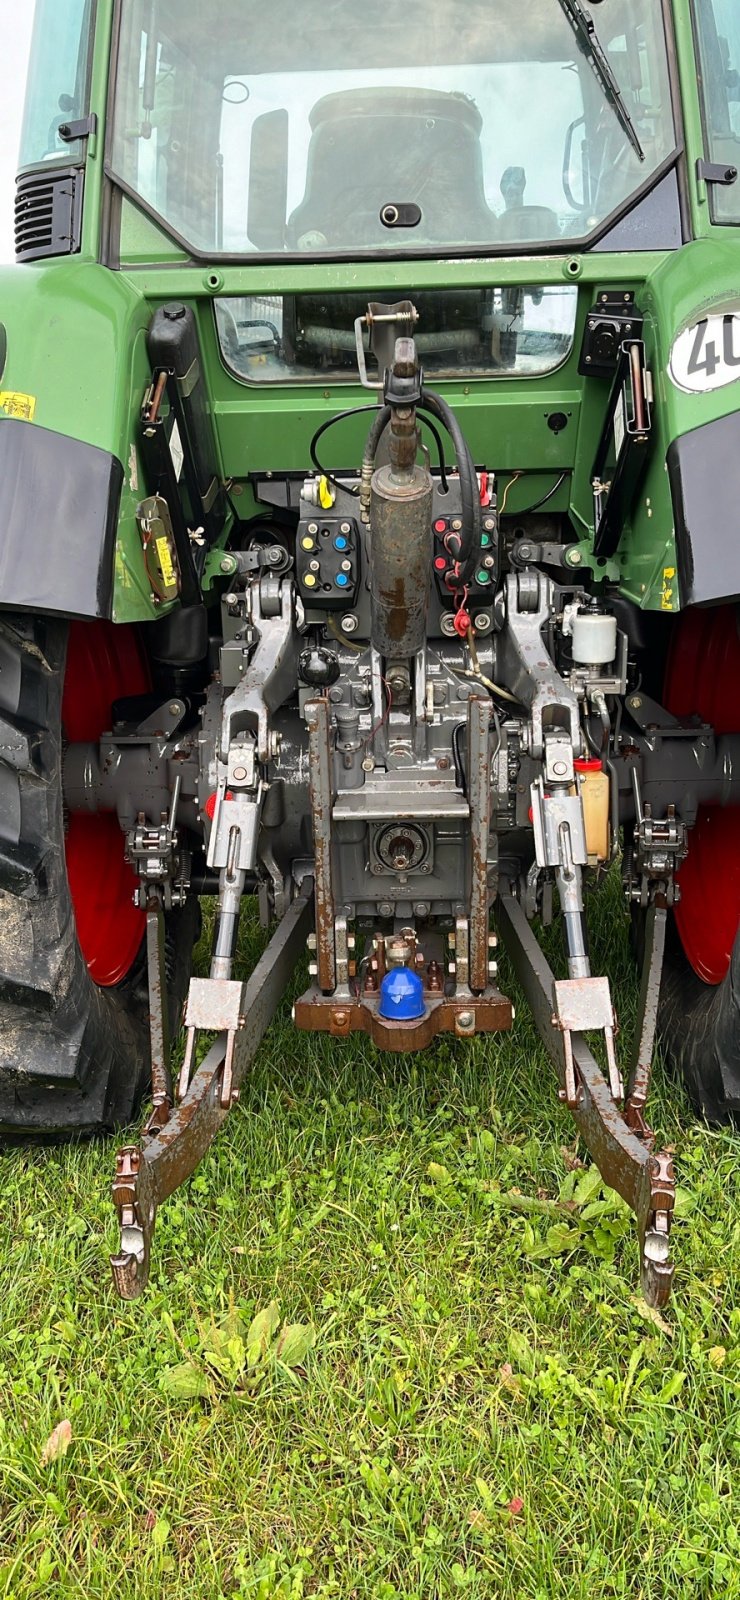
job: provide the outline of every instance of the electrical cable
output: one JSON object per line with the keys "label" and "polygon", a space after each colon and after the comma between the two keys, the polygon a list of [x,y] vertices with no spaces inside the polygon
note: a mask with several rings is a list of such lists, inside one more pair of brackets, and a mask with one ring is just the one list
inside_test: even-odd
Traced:
{"label": "electrical cable", "polygon": [[[519,517],[528,515],[540,509],[554,497],[570,474],[570,470],[566,469],[559,476],[556,482],[544,496],[532,505],[510,514]],[[525,477],[531,476],[531,473],[517,472],[512,477],[507,484],[499,511],[499,516],[502,517],[505,511],[509,493],[515,483]]]}
{"label": "electrical cable", "polygon": [[385,678],[380,678],[385,690],[387,701],[385,713],[378,722],[371,730],[362,744],[361,748],[366,748],[383,728],[390,718],[393,702],[392,692]]}

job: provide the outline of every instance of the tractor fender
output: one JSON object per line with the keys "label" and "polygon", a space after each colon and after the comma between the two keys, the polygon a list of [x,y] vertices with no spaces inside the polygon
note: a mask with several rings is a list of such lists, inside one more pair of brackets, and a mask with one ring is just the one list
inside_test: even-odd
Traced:
{"label": "tractor fender", "polygon": [[87,618],[111,618],[113,605],[114,559],[123,467],[114,455],[98,447],[65,436],[20,419],[0,416],[0,523],[3,533],[0,549],[0,597],[3,607]]}

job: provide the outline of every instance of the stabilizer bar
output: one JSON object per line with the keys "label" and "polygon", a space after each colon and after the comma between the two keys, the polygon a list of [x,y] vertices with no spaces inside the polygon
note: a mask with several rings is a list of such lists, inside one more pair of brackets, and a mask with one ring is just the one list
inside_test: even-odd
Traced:
{"label": "stabilizer bar", "polygon": [[[581,1136],[607,1184],[617,1191],[636,1214],[640,1239],[642,1292],[649,1306],[665,1306],[670,1294],[674,1269],[669,1257],[669,1234],[675,1200],[675,1185],[672,1161],[668,1152],[653,1155],[648,1142],[631,1131],[583,1034],[572,1033],[570,1043],[579,1091],[576,1101],[570,1108]],[[501,936],[532,1011],[538,1031],[555,1066],[563,1091],[566,1087],[566,1043],[563,1032],[553,1025],[555,977],[520,904],[504,885],[497,903],[497,920]]]}
{"label": "stabilizer bar", "polygon": [[161,1128],[149,1125],[138,1146],[129,1146],[119,1151],[112,1195],[121,1223],[121,1250],[111,1261],[114,1282],[122,1298],[130,1300],[140,1297],[148,1281],[152,1239],[158,1207],[193,1173],[229,1114],[229,1104],[234,1100],[279,1005],[313,925],[313,879],[306,879],[243,989],[238,1030],[233,1037],[231,1057],[231,1091],[227,1105],[222,1090],[230,1035],[221,1033],[190,1082],[185,1095]]}

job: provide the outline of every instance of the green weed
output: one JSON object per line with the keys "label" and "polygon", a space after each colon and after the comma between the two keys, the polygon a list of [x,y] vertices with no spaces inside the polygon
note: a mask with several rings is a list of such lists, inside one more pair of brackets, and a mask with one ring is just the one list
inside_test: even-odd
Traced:
{"label": "green weed", "polygon": [[[300,1600],[566,1600],[740,1597],[740,1218],[737,1200],[738,1137],[695,1125],[681,1090],[658,1069],[652,1115],[661,1141],[675,1146],[681,1190],[674,1240],[677,1271],[673,1308],[659,1316],[640,1301],[633,1221],[587,1162],[513,980],[504,969],[501,982],[518,1003],[513,1037],[439,1046],[419,1058],[382,1057],[364,1037],[345,1044],[293,1032],[287,999],[229,1124],[192,1181],[159,1214],[151,1288],[143,1302],[125,1306],[113,1294],[106,1258],[117,1242],[109,1195],[113,1146],[6,1152],[0,1170],[3,1281],[0,1302],[0,1596],[7,1600],[175,1600]],[[618,885],[607,884],[595,920],[595,958],[613,979],[627,1056],[636,1001]],[[243,936],[245,965],[261,946],[252,926]],[[43,1454],[62,1421],[64,1448]]]}

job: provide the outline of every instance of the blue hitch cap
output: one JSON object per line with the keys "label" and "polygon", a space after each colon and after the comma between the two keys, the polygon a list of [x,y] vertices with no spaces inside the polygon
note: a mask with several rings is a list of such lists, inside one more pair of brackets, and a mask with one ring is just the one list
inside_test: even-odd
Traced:
{"label": "blue hitch cap", "polygon": [[418,974],[405,967],[390,970],[381,981],[379,1015],[385,1019],[397,1021],[416,1021],[425,1015],[424,987],[422,979]]}

